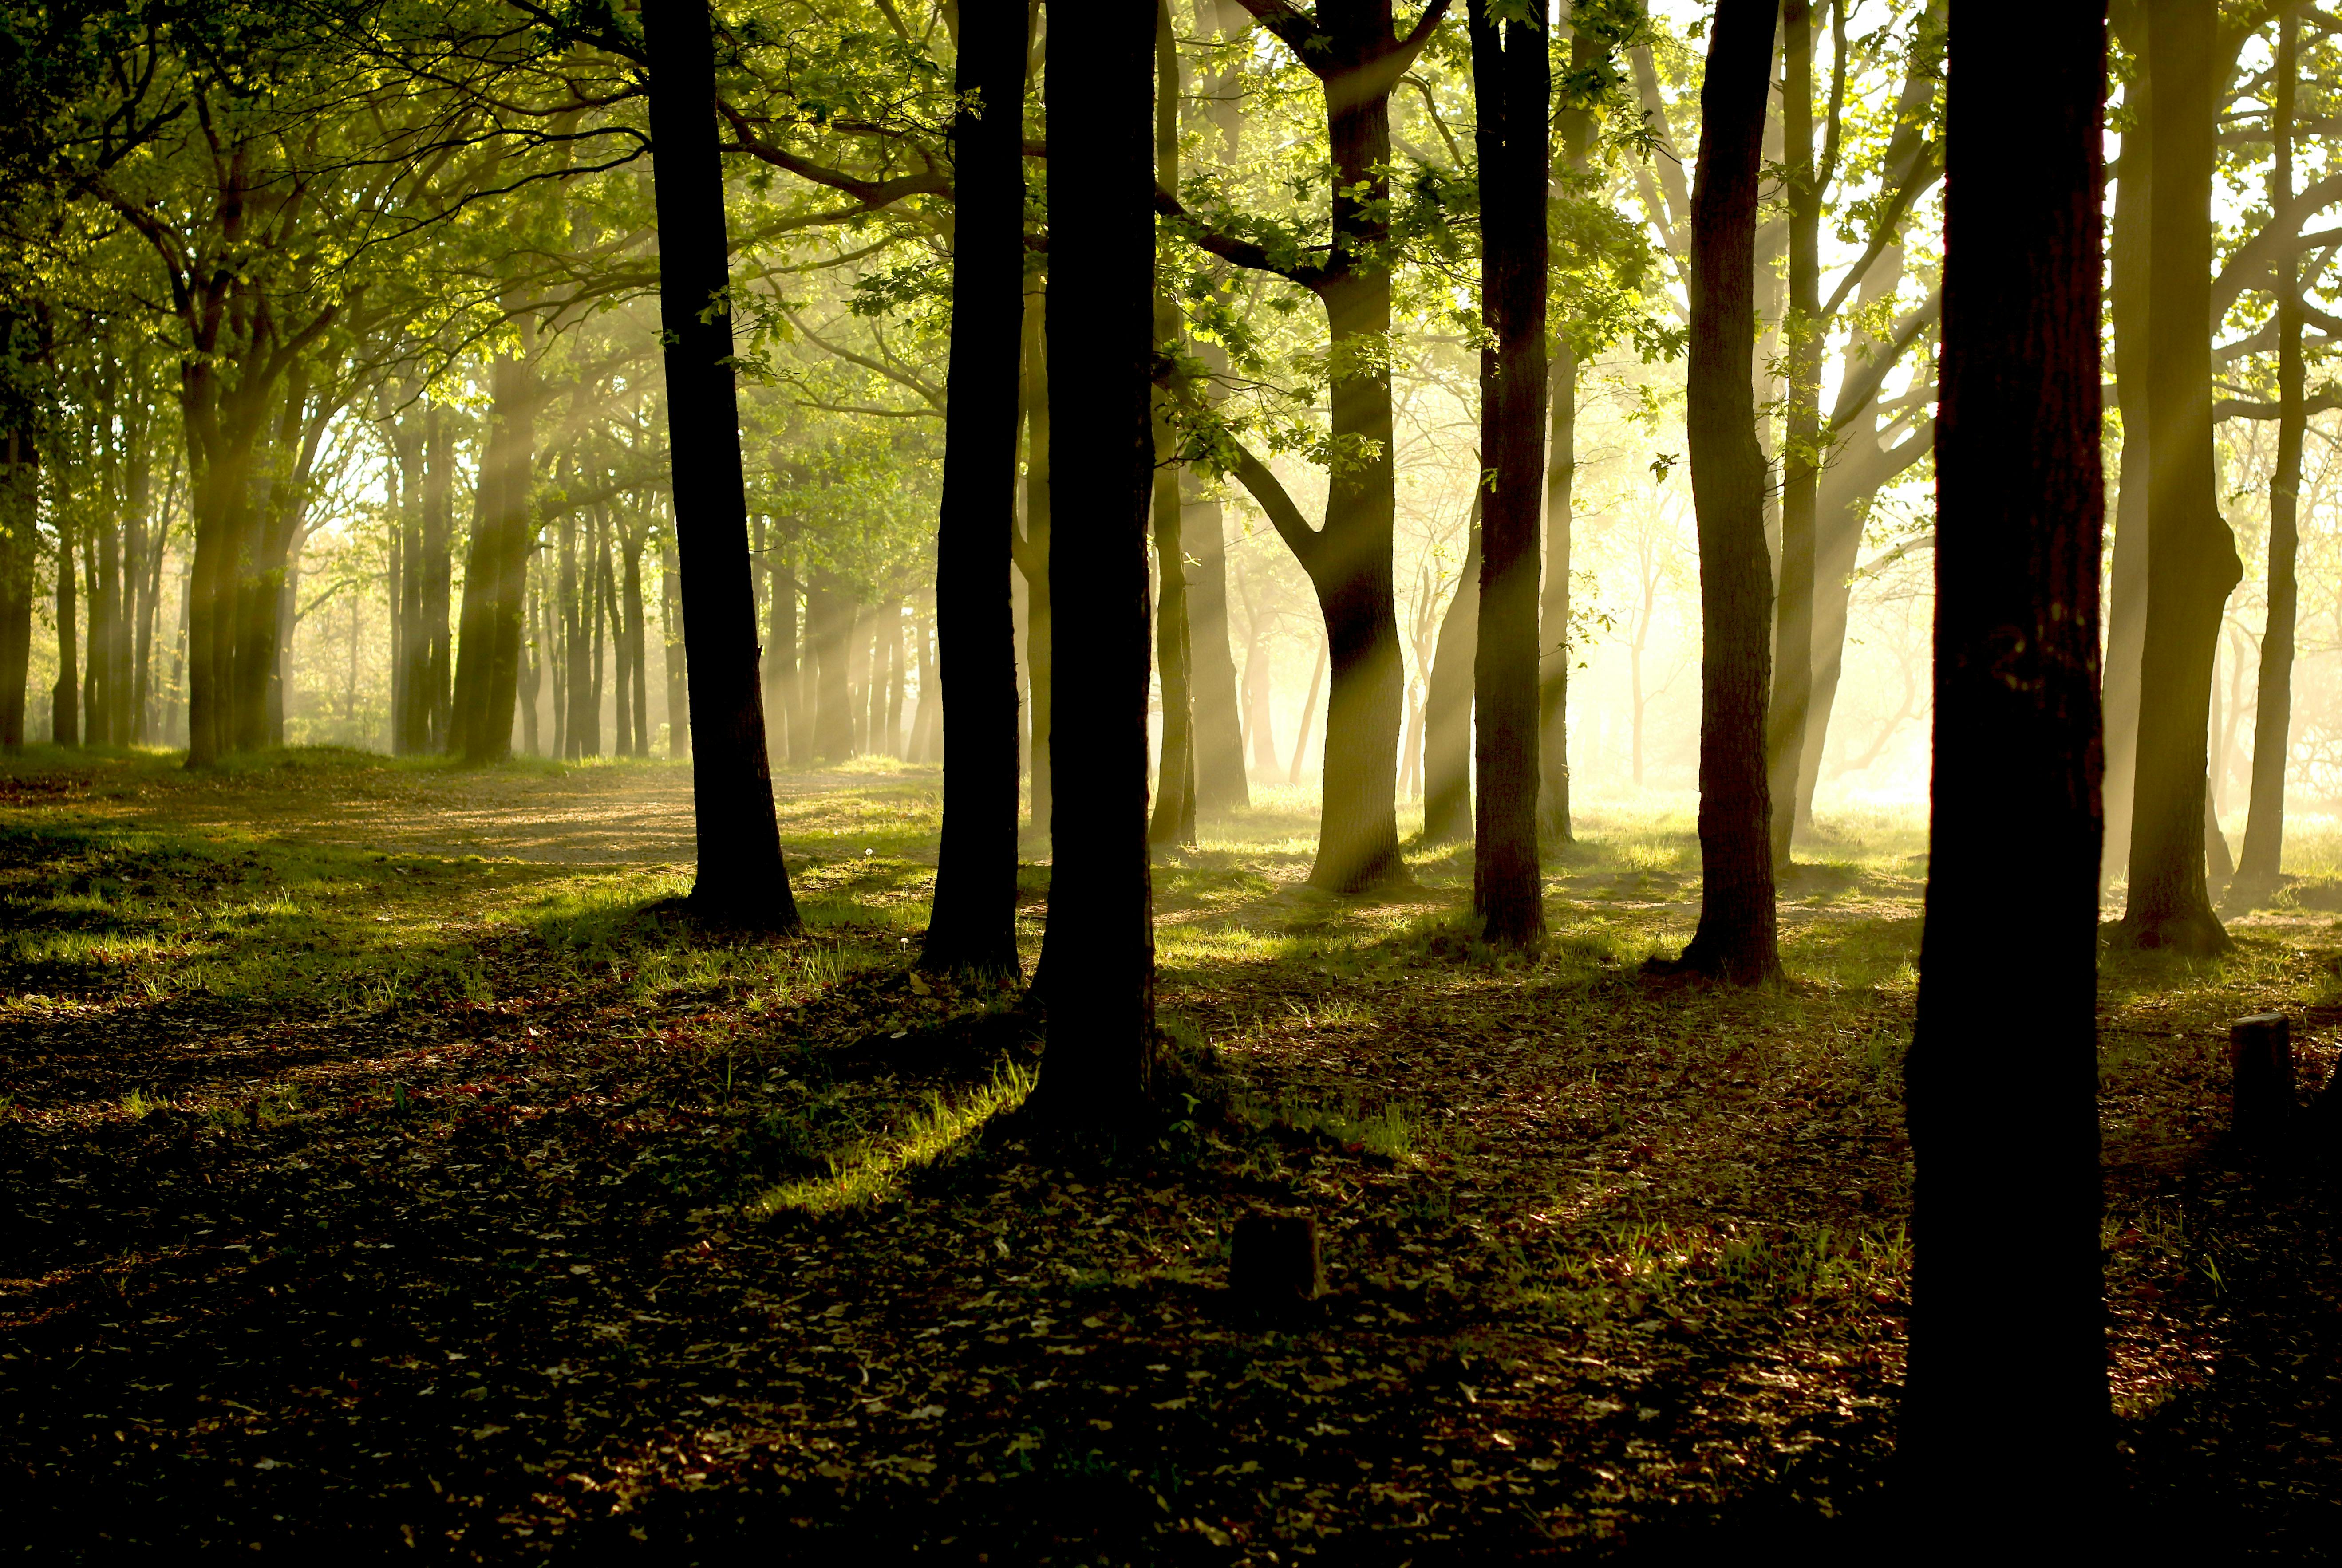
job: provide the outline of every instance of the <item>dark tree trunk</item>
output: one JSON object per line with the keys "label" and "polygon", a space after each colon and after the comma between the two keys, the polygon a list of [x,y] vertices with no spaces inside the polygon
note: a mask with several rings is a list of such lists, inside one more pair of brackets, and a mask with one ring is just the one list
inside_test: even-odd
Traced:
{"label": "dark tree trunk", "polygon": [[1025,0],[962,0],[956,82],[963,103],[952,132],[956,205],[948,383],[952,417],[946,422],[937,542],[936,612],[944,702],[943,811],[935,903],[919,964],[925,970],[1005,979],[1021,974],[1014,934],[1019,784],[1016,658],[1009,581],[1016,480],[1017,403],[1000,385],[1018,364],[1022,305],[1024,188],[1021,144],[1028,22]]}
{"label": "dark tree trunk", "polygon": [[[2280,879],[2297,599],[2298,508],[2306,418],[2298,257],[2287,253],[2277,261],[2279,412],[2277,464],[2270,479],[2267,614],[2259,656],[2247,824],[2237,870],[2227,896],[2230,910],[2247,909],[2274,892]],[[2273,211],[2283,211],[2294,197],[2294,122],[2298,71],[2298,15],[2289,8],[2280,14],[2272,122],[2276,149],[2270,192]]]}
{"label": "dark tree trunk", "polygon": [[657,160],[656,187],[674,503],[686,634],[691,644],[688,694],[696,751],[694,789],[697,861],[692,905],[719,920],[793,931],[799,923],[779,847],[758,674],[755,607],[748,584],[747,526],[728,295],[726,219],[716,119],[712,21],[706,0],[674,0],[641,13],[652,65],[649,116]]}
{"label": "dark tree trunk", "polygon": [[1718,0],[1703,86],[1701,147],[1691,205],[1692,239],[1686,429],[1700,551],[1703,646],[1698,830],[1702,851],[1703,905],[1697,930],[1674,967],[1752,985],[1780,978],[1765,746],[1771,585],[1764,524],[1766,461],[1758,444],[1749,366],[1754,347],[1754,253],[1759,166],[1773,36],[1774,9],[1761,0]]}
{"label": "dark tree trunk", "polygon": [[1046,989],[1050,1035],[1032,1106],[1044,1124],[1072,1131],[1106,1131],[1132,1123],[1151,1088],[1155,1044],[1151,876],[1147,849],[1148,494],[1154,454],[1149,405],[1153,364],[1154,234],[1149,126],[1154,37],[1152,7],[1126,4],[1067,9],[1056,16],[1049,85],[1053,188],[1084,193],[1080,217],[1052,231],[1051,375],[1054,493],[1084,524],[1052,536],[1049,568],[1057,642],[1082,654],[1054,664],[1055,712],[1083,716],[1077,744],[1054,745],[1053,846]]}
{"label": "dark tree trunk", "polygon": [[1479,628],[1475,656],[1475,907],[1489,944],[1514,950],[1541,945],[1546,934],[1537,838],[1539,712],[1539,543],[1543,497],[1547,370],[1547,205],[1552,155],[1548,112],[1552,85],[1546,29],[1521,21],[1492,22],[1487,0],[1469,0],[1483,227],[1483,315],[1493,342],[1481,352],[1482,448],[1485,467]]}
{"label": "dark tree trunk", "polygon": [[[1422,842],[1427,846],[1466,842],[1471,835],[1474,820],[1471,784],[1475,681],[1480,620],[1483,492],[1475,495],[1466,551],[1456,588],[1435,640],[1432,665],[1426,680],[1422,764],[1425,811]],[[1305,744],[1316,687],[1313,678],[1310,705],[1303,710],[1299,744]]]}
{"label": "dark tree trunk", "polygon": [[[29,431],[13,427],[5,435],[5,469],[0,469],[0,749],[15,755],[24,747],[27,685],[36,578],[36,523],[38,508],[38,449]],[[6,322],[0,318],[0,343],[5,343]]]}
{"label": "dark tree trunk", "polygon": [[2154,158],[2147,321],[2148,534],[2147,595],[2127,908],[2119,934],[2127,944],[2211,954],[2229,946],[2207,893],[2203,831],[2210,688],[2225,600],[2243,574],[2229,529],[2217,512],[2209,335],[2215,112],[2213,75],[2216,23],[2212,0],[2152,0],[2147,30]]}
{"label": "dark tree trunk", "polygon": [[[2099,372],[2101,15],[2078,5],[2034,14],[2022,48],[2011,48],[2002,19],[1955,7],[1950,44],[1944,325],[1937,468],[1937,577],[1931,848],[1915,1037],[1905,1073],[1916,1171],[1911,1351],[1899,1450],[1919,1522],[1954,1553],[1998,1545],[2015,1517],[2049,1551],[2085,1547],[2104,1531],[2102,1490],[2112,1454],[2102,1285],[2095,1022],[2101,756],[2097,674],[2102,484]],[[2024,867],[2025,895],[2010,897],[2009,867]],[[2009,1421],[2009,1391],[2023,1390],[2023,1419]],[[2022,1310],[2011,1310],[2010,1281],[2024,1281]]]}
{"label": "dark tree trunk", "polygon": [[1788,305],[1797,329],[1786,334],[1788,341],[1779,579],[1767,741],[1769,799],[1778,804],[1770,814],[1770,854],[1777,871],[1790,865],[1805,727],[1811,703],[1817,557],[1817,514],[1821,468],[1819,395],[1823,341],[1819,290],[1819,229],[1822,206],[1821,173],[1816,154],[1813,105],[1813,8],[1809,0],[1783,0],[1783,127],[1788,173],[1784,184],[1788,213]]}

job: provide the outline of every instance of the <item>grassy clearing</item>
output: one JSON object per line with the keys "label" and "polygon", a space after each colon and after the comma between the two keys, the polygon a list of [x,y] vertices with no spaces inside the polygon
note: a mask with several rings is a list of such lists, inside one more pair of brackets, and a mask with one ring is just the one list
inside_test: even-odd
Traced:
{"label": "grassy clearing", "polygon": [[[1268,789],[1156,868],[1161,1011],[1183,1065],[1157,1138],[1081,1167],[1040,1159],[1016,1129],[1033,1054],[1006,994],[933,984],[908,972],[933,886],[936,774],[884,763],[780,776],[785,849],[808,931],[786,941],[709,934],[673,913],[689,881],[686,772],[661,763],[489,770],[303,751],[195,778],[161,755],[34,756],[0,776],[0,1156],[27,1202],[0,1304],[15,1343],[0,1383],[23,1419],[0,1446],[60,1476],[58,1509],[144,1522],[152,1541],[293,1541],[291,1522],[334,1520],[367,1555],[417,1539],[509,1557],[552,1543],[989,1552],[994,1559],[1489,1558],[1626,1542],[1755,1508],[1808,1533],[1873,1497],[1887,1455],[1910,1259],[1899,1095],[1925,863],[1922,824],[1882,809],[1827,817],[1782,895],[1787,987],[1751,996],[1640,976],[1697,917],[1697,848],[1685,802],[1591,802],[1546,864],[1550,948],[1534,960],[1493,954],[1472,940],[1468,851],[1407,849],[1416,886],[1385,902],[1330,900],[1304,886],[1316,834],[1308,791]],[[2100,1064],[2117,1398],[2138,1484],[2286,1498],[2319,1424],[2240,1369],[2315,1377],[2332,1305],[2295,1281],[2332,1249],[2292,1200],[2219,1162],[2226,1019],[2333,1000],[2342,926],[2299,897],[2239,925],[2237,952],[2214,964],[2109,958]],[[1336,1293],[1317,1318],[1268,1326],[1233,1314],[1224,1289],[1234,1221],[1261,1206],[1317,1215]],[[1046,843],[1028,842],[1019,924],[1028,964],[1041,934]],[[2330,1030],[2302,1032],[2305,1082],[2331,1065]]]}

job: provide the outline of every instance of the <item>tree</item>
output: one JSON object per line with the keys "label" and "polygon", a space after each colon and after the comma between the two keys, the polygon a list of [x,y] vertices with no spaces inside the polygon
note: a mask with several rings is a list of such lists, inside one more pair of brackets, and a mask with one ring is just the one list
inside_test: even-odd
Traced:
{"label": "tree", "polygon": [[657,159],[656,186],[671,464],[683,615],[689,640],[688,699],[693,735],[696,876],[691,904],[717,919],[782,930],[796,928],[797,915],[779,847],[758,674],[755,604],[749,587],[746,506],[733,355],[724,187],[716,130],[713,23],[705,0],[678,0],[648,7],[642,14],[651,69],[650,128]]}
{"label": "tree", "polygon": [[1819,234],[1824,189],[1833,177],[1847,65],[1844,0],[1832,5],[1835,50],[1825,146],[1815,150],[1813,56],[1815,17],[1811,0],[1784,0],[1782,7],[1783,122],[1787,160],[1785,182],[1788,213],[1788,317],[1783,335],[1788,343],[1779,582],[1767,740],[1771,855],[1777,869],[1789,865],[1805,726],[1812,692],[1817,503],[1821,474],[1820,373],[1825,324],[1821,318]]}
{"label": "tree", "polygon": [[1703,907],[1694,938],[1670,967],[1747,984],[1780,978],[1765,746],[1771,584],[1764,526],[1765,458],[1758,445],[1748,367],[1754,349],[1754,255],[1758,177],[1773,40],[1773,11],[1760,0],[1719,0],[1707,55],[1698,165],[1691,199],[1690,321],[1686,432],[1699,543],[1703,644],[1698,829],[1703,865]]}
{"label": "tree", "polygon": [[1331,242],[1321,258],[1293,259],[1251,239],[1198,222],[1170,192],[1158,194],[1158,204],[1203,248],[1236,265],[1279,275],[1306,288],[1325,305],[1330,335],[1329,424],[1333,449],[1343,455],[1331,474],[1324,526],[1312,528],[1264,462],[1233,445],[1225,454],[1226,467],[1253,495],[1309,576],[1325,621],[1331,666],[1318,853],[1310,881],[1332,892],[1355,893],[1405,874],[1396,837],[1396,752],[1405,702],[1393,574],[1396,499],[1393,403],[1386,343],[1392,318],[1392,266],[1390,95],[1446,16],[1451,0],[1430,0],[1404,35],[1394,25],[1390,0],[1322,0],[1307,14],[1283,0],[1242,0],[1244,6],[1322,83],[1331,165]]}
{"label": "tree", "polygon": [[948,390],[954,413],[946,428],[936,579],[939,669],[945,684],[943,824],[933,914],[919,960],[925,970],[1007,979],[1020,974],[1015,932],[1018,789],[1016,650],[1008,588],[1015,507],[1017,403],[999,391],[1019,361],[1024,254],[1022,135],[1027,27],[1026,0],[968,0],[960,6],[956,85],[962,95],[953,142],[956,202]]}
{"label": "tree", "polygon": [[[1424,810],[1423,843],[1428,846],[1463,842],[1471,836],[1474,813],[1471,788],[1475,676],[1479,635],[1485,492],[1476,490],[1465,555],[1453,595],[1437,628],[1426,684],[1422,765]],[[1316,687],[1313,677],[1310,704],[1305,705],[1301,736],[1305,740]]]}
{"label": "tree", "polygon": [[1049,1043],[1032,1100],[1036,1115],[1065,1130],[1087,1131],[1126,1124],[1140,1108],[1150,1085],[1154,1051],[1154,940],[1147,841],[1148,503],[1155,453],[1149,395],[1154,377],[1152,154],[1149,123],[1155,39],[1153,7],[1135,0],[1057,12],[1048,79],[1053,190],[1084,193],[1079,221],[1052,223],[1048,337],[1053,504],[1082,525],[1056,530],[1048,560],[1057,647],[1081,653],[1054,661],[1052,869],[1046,964]]}
{"label": "tree", "polygon": [[[2298,594],[2296,574],[2303,443],[2306,425],[2303,319],[2298,256],[2288,253],[2275,259],[2280,409],[2276,466],[2270,479],[2267,612],[2258,664],[2248,820],[2237,873],[2226,894],[2229,910],[2244,910],[2274,892],[2279,880],[2284,827],[2286,765],[2290,745],[2291,691]],[[2280,11],[2271,124],[2275,152],[2270,178],[2271,211],[2283,212],[2294,200],[2294,125],[2299,63],[2298,16],[2287,7]]]}
{"label": "tree", "polygon": [[1537,946],[1545,937],[1536,819],[1538,768],[1538,551],[1544,483],[1548,251],[1546,203],[1551,167],[1551,71],[1546,32],[1536,21],[1493,19],[1488,0],[1469,0],[1481,190],[1483,318],[1491,341],[1481,351],[1482,450],[1486,470],[1480,538],[1481,573],[1474,687],[1476,717],[1475,904],[1487,942],[1510,949]]}
{"label": "tree", "polygon": [[2147,584],[2127,903],[2119,934],[2130,945],[2208,954],[2229,945],[2207,892],[2204,835],[2210,685],[2225,602],[2243,573],[2229,529],[2218,513],[2211,386],[2211,206],[2214,145],[2215,13],[2212,0],[2151,0],[2147,42],[2153,152],[2147,312]]}
{"label": "tree", "polygon": [[[1950,45],[1943,357],[1938,446],[1936,706],[1930,856],[1915,1036],[1905,1073],[1916,1168],[1911,1351],[1900,1445],[1920,1523],[1965,1546],[2005,1540],[2007,1518],[2078,1545],[2104,1527],[2097,1495],[2111,1454],[2100,1259],[2095,1008],[2101,754],[2097,678],[2101,479],[2098,347],[2100,115],[2106,51],[2103,16],[2078,5],[2039,13],[2018,49],[1984,13],[1954,8]],[[2007,867],[2025,867],[2026,896],[2008,897]],[[2023,1420],[2008,1420],[2007,1390],[2024,1390]],[[2024,1281],[2024,1310],[2011,1311],[2009,1280]]]}

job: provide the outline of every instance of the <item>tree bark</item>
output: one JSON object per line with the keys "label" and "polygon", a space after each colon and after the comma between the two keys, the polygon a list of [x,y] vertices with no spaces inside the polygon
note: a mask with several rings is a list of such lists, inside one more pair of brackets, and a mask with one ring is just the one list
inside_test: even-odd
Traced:
{"label": "tree bark", "polygon": [[2112,331],[2115,387],[2122,424],[2114,533],[2106,613],[2107,629],[2103,697],[2106,736],[2105,834],[2100,881],[2102,896],[2129,860],[2147,600],[2149,447],[2147,317],[2152,219],[2155,116],[2151,57],[2148,54],[2149,0],[2116,0],[2110,7],[2113,34],[2127,43],[2135,71],[2124,89],[2129,122],[2123,133],[2120,168],[2108,241],[2107,313]]}
{"label": "tree bark", "polygon": [[692,906],[721,921],[789,932],[799,924],[779,845],[758,673],[755,608],[748,584],[746,508],[728,300],[726,219],[716,121],[712,19],[706,0],[674,0],[641,13],[651,65],[649,118],[657,165],[655,191],[659,242],[671,469],[686,631],[691,644],[687,696],[694,734],[696,864]]}
{"label": "tree bark", "polygon": [[1754,253],[1759,166],[1773,39],[1773,11],[1763,0],[1718,0],[1703,87],[1701,146],[1692,200],[1687,438],[1700,550],[1703,647],[1698,828],[1703,864],[1703,908],[1695,935],[1673,967],[1751,985],[1780,978],[1765,746],[1771,586],[1764,524],[1766,463],[1757,441],[1749,365],[1754,348]]}
{"label": "tree bark", "polygon": [[1481,534],[1481,588],[1474,668],[1476,756],[1474,900],[1486,942],[1516,951],[1542,945],[1546,934],[1537,838],[1539,736],[1539,542],[1543,504],[1547,375],[1547,206],[1551,165],[1549,115],[1552,85],[1546,31],[1541,25],[1491,19],[1488,0],[1468,0],[1481,182],[1483,319],[1492,341],[1480,354],[1481,440],[1486,475]]}
{"label": "tree bark", "polygon": [[[1453,596],[1438,628],[1426,688],[1422,764],[1425,802],[1422,843],[1426,846],[1465,842],[1471,835],[1474,821],[1471,785],[1476,672],[1480,625],[1483,492],[1475,495],[1466,551]],[[1305,744],[1316,688],[1313,678],[1310,704],[1302,712],[1300,744]]]}
{"label": "tree bark", "polygon": [[919,964],[925,970],[1006,980],[1022,974],[1014,937],[1019,791],[1016,658],[1009,587],[1016,477],[1016,401],[998,394],[1018,363],[1022,305],[1024,184],[1021,149],[1028,16],[1025,0],[962,0],[956,85],[963,98],[952,135],[956,200],[947,385],[951,415],[946,429],[936,582],[939,675],[944,684],[943,814],[935,901]]}
{"label": "tree bark", "polygon": [[2229,941],[2208,901],[2203,835],[2210,688],[2223,606],[2243,571],[2229,530],[2217,510],[2209,342],[2216,18],[2212,0],[2150,0],[2148,36],[2154,164],[2147,319],[2148,535],[2147,591],[2127,905],[2118,932],[2127,944],[2203,954],[2226,951]]}
{"label": "tree bark", "polygon": [[[2277,463],[2270,480],[2267,613],[2259,655],[2247,824],[2237,870],[2226,897],[2230,911],[2247,910],[2276,891],[2280,878],[2297,604],[2298,507],[2306,425],[2302,317],[2298,256],[2289,251],[2277,261],[2279,404]],[[2298,74],[2298,13],[2287,8],[2280,13],[2272,121],[2276,154],[2271,176],[2272,211],[2284,211],[2294,197],[2294,123]]]}
{"label": "tree bark", "polygon": [[[2097,679],[2100,540],[2103,514],[2099,408],[2100,114],[2106,43],[2100,14],[2072,6],[2035,14],[2022,48],[2011,48],[2002,20],[1955,7],[1950,46],[1931,844],[1917,1025],[1905,1074],[1916,1169],[1911,1354],[1898,1448],[1921,1523],[1960,1553],[2004,1543],[2007,1519],[2021,1516],[2051,1550],[2083,1547],[2103,1529],[2102,1492],[2112,1456],[2102,1284],[2095,1021],[2101,755]],[[2026,1281],[2024,1311],[2009,1311],[2008,1280]],[[2008,1421],[2008,1390],[2024,1389],[2024,1420]],[[2025,868],[2025,895],[2009,897],[2009,866]]]}
{"label": "tree bark", "polygon": [[1809,0],[1782,0],[1783,124],[1787,164],[1789,320],[1787,339],[1787,385],[1781,516],[1780,565],[1767,744],[1769,797],[1779,805],[1769,816],[1770,852],[1777,872],[1790,866],[1804,729],[1811,702],[1817,500],[1821,469],[1820,381],[1822,338],[1819,288],[1820,171],[1814,145],[1813,79],[1813,10]]}
{"label": "tree bark", "polygon": [[1052,457],[1047,356],[1045,330],[1047,295],[1045,276],[1031,278],[1025,298],[1022,349],[1026,424],[1024,523],[1022,536],[1015,541],[1018,569],[1026,584],[1026,699],[1028,703],[1031,824],[1044,832],[1050,822],[1054,801],[1049,740],[1052,731],[1054,623],[1048,573],[1052,532],[1050,467]]}
{"label": "tree bark", "polygon": [[1046,986],[1050,1034],[1031,1107],[1044,1124],[1073,1132],[1111,1131],[1134,1123],[1150,1089],[1155,1050],[1151,876],[1147,849],[1148,494],[1155,452],[1149,409],[1153,365],[1154,235],[1149,127],[1154,41],[1152,7],[1126,4],[1066,9],[1054,16],[1050,97],[1053,186],[1086,193],[1080,220],[1053,227],[1049,350],[1054,493],[1085,525],[1052,535],[1048,569],[1057,641],[1082,655],[1055,663],[1055,712],[1084,716],[1078,744],[1064,744],[1065,725],[1053,730],[1053,861]]}
{"label": "tree bark", "polygon": [[687,760],[691,753],[688,716],[686,639],[682,618],[679,568],[671,521],[661,535],[661,589],[663,621],[663,660],[668,721],[667,757],[671,760]]}
{"label": "tree bark", "polygon": [[77,666],[77,619],[78,584],[75,574],[69,508],[59,506],[55,520],[57,541],[54,587],[55,625],[58,639],[57,674],[52,687],[52,742],[60,747],[80,745]]}
{"label": "tree bark", "polygon": [[[0,470],[0,750],[14,755],[23,751],[36,568],[38,495],[38,448],[29,430],[20,425],[5,432],[5,467]],[[0,345],[5,342],[5,330],[0,330]]]}

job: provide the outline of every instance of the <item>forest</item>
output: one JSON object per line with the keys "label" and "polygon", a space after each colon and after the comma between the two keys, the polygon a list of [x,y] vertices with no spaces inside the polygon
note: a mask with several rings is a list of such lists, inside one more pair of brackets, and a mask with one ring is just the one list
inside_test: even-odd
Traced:
{"label": "forest", "polygon": [[1028,1563],[1671,1561],[1720,1547],[2330,1558],[2342,1460],[2342,15],[2310,0],[2105,0],[2013,15],[1922,0],[0,0],[0,1547],[55,1562],[250,1551],[508,1561],[573,1554]]}

